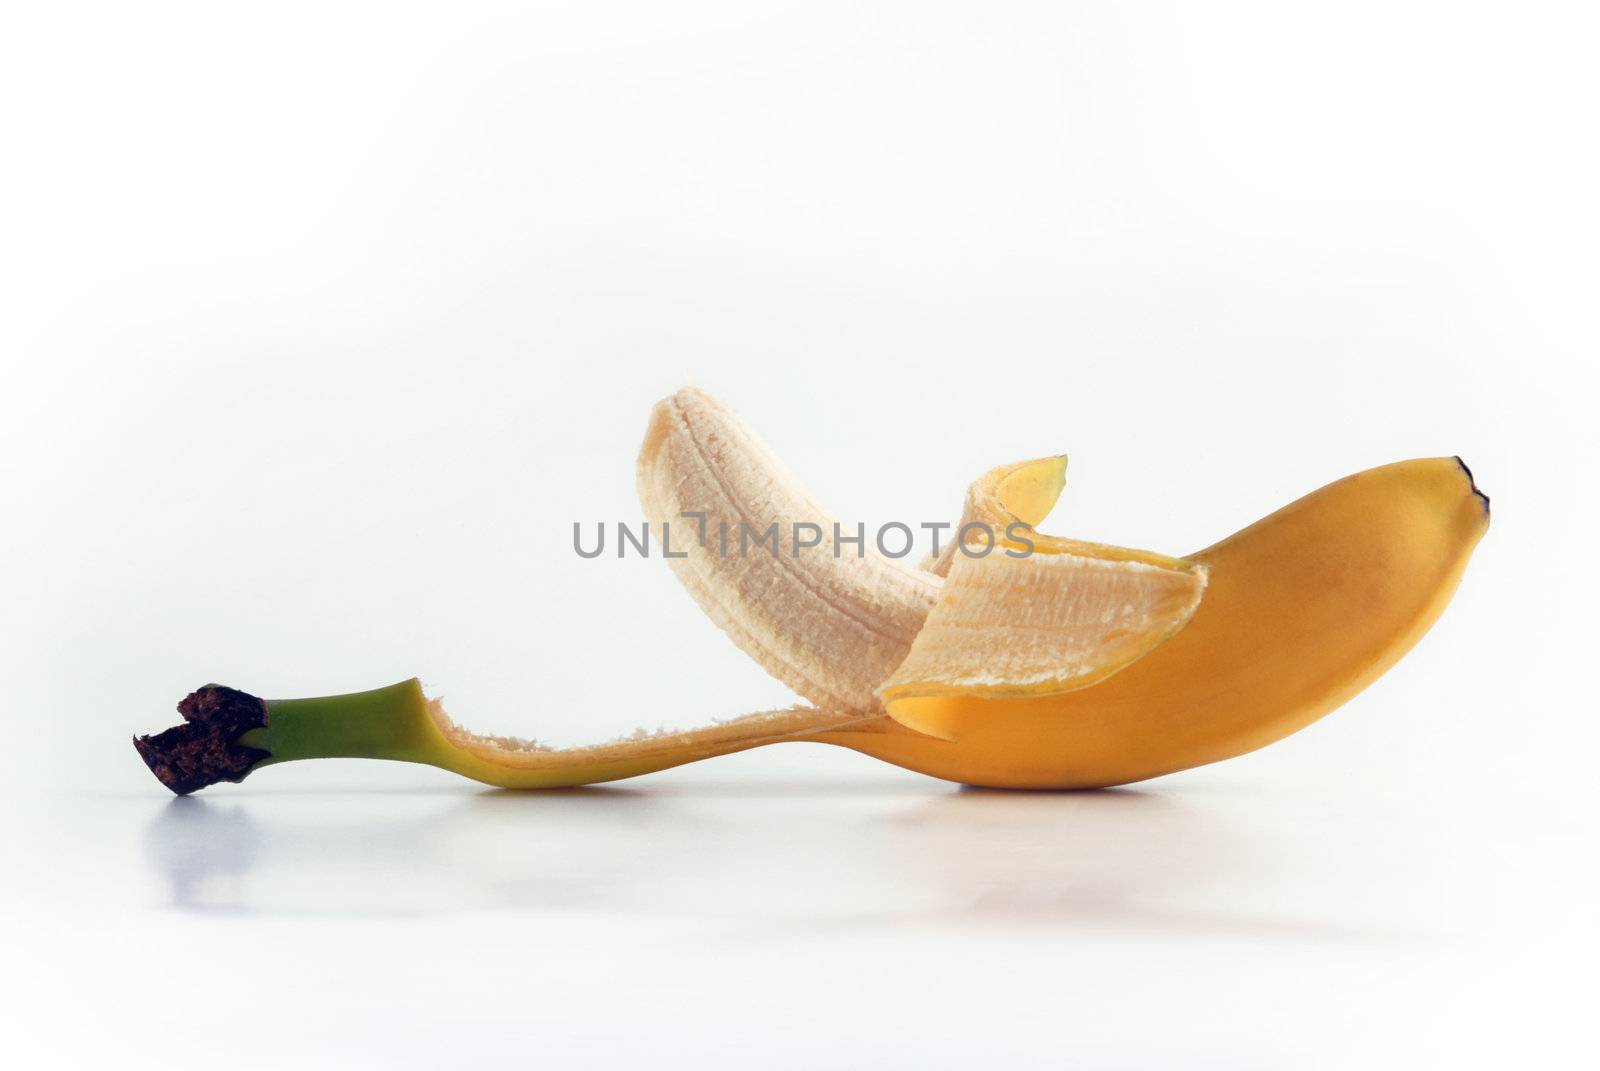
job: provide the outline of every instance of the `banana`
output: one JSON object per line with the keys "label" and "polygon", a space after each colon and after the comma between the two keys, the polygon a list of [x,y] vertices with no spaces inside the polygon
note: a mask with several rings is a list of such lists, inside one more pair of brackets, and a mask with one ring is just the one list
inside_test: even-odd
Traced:
{"label": "banana", "polygon": [[991,470],[969,490],[961,527],[979,521],[991,534],[963,533],[921,569],[903,567],[867,546],[836,556],[834,522],[738,418],[703,393],[688,389],[657,404],[640,454],[637,485],[655,538],[690,594],[741,649],[815,705],[754,714],[700,729],[636,735],[613,743],[566,749],[471,733],[453,722],[415,680],[367,692],[313,699],[265,700],[216,685],[200,689],[178,705],[187,723],[134,742],[154,774],[179,794],[281,761],[320,757],[371,757],[431,764],[486,783],[515,788],[559,787],[619,779],[779,741],[828,742],[949,781],[1005,787],[1093,787],[1134,781],[1244,753],[1294,732],[1345,701],[1394,664],[1441,614],[1488,523],[1488,504],[1459,458],[1418,460],[1372,469],[1327,486],[1188,559],[1053,537],[1034,531],[1061,491],[1066,459],[1057,456]]}

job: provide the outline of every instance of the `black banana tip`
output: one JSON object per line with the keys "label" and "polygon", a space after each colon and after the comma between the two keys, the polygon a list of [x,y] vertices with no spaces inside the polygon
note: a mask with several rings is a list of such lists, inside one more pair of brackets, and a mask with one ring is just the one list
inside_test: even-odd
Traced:
{"label": "black banana tip", "polygon": [[189,694],[176,706],[185,723],[154,734],[134,737],[133,743],[140,756],[160,782],[177,795],[186,795],[220,781],[240,782],[270,751],[238,744],[238,738],[247,731],[267,726],[267,704],[259,698],[231,688],[208,685]]}
{"label": "black banana tip", "polygon": [[1454,459],[1468,479],[1473,494],[1480,500],[1483,511],[1486,516],[1490,515],[1490,498],[1477,485],[1471,470],[1459,455],[1455,455]]}

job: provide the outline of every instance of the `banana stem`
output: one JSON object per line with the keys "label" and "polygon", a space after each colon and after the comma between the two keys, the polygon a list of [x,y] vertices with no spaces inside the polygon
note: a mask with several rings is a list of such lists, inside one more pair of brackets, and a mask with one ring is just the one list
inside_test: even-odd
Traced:
{"label": "banana stem", "polygon": [[375,758],[440,764],[450,747],[431,718],[419,683],[415,679],[369,691],[308,699],[266,700],[229,687],[208,684],[187,696],[176,706],[186,723],[156,734],[134,738],[135,747],[157,778],[176,794],[184,795],[221,781],[238,782],[258,767],[299,759],[342,757]]}
{"label": "banana stem", "polygon": [[264,700],[233,689],[208,684],[177,705],[187,724],[133,740],[136,748],[157,778],[176,794],[187,794],[221,781],[238,782],[259,767],[292,760],[323,758],[369,758],[430,764],[484,783],[509,788],[567,787],[630,777],[783,740],[803,739],[820,730],[836,729],[870,720],[874,716],[804,707],[756,714],[699,729],[640,736],[605,744],[559,750],[471,734],[454,725],[413,679],[369,691],[308,699]]}
{"label": "banana stem", "polygon": [[238,742],[270,753],[256,767],[292,760],[320,758],[367,758],[432,763],[439,757],[440,735],[427,710],[427,702],[417,679],[412,679],[389,686],[361,692],[322,697],[267,701],[268,719],[265,726],[247,731]]}

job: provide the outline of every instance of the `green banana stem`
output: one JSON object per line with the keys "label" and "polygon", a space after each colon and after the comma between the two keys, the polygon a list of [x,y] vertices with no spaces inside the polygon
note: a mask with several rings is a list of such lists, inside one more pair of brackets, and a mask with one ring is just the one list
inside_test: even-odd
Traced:
{"label": "green banana stem", "polygon": [[268,724],[245,732],[238,743],[269,752],[254,768],[281,762],[317,758],[371,758],[437,764],[448,745],[428,712],[426,699],[416,678],[369,691],[322,697],[267,701]]}
{"label": "green banana stem", "polygon": [[202,687],[184,698],[176,707],[186,722],[161,733],[134,738],[135,747],[157,778],[176,794],[187,794],[220,781],[238,782],[258,767],[299,759],[341,757],[379,758],[438,764],[449,746],[431,717],[419,684],[415,679],[370,691],[309,699],[265,700],[238,690],[213,684]]}

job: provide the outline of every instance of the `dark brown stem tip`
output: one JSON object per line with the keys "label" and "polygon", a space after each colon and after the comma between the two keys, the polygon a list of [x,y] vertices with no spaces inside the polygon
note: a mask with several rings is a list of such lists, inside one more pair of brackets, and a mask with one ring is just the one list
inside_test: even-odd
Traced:
{"label": "dark brown stem tip", "polygon": [[1486,516],[1490,514],[1490,497],[1478,487],[1472,472],[1465,462],[1459,455],[1455,455],[1454,459],[1467,477],[1473,494],[1480,500],[1483,511]]}
{"label": "dark brown stem tip", "polygon": [[240,782],[270,751],[238,744],[238,737],[252,729],[266,727],[268,718],[267,704],[260,698],[223,686],[207,685],[186,696],[176,707],[186,723],[152,735],[136,736],[132,743],[156,777],[175,794],[185,795],[220,781]]}

